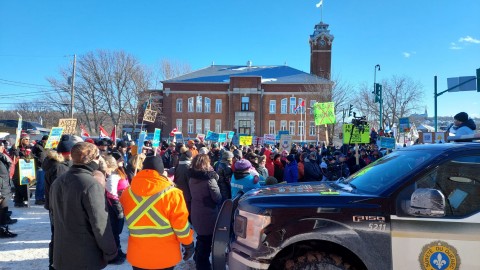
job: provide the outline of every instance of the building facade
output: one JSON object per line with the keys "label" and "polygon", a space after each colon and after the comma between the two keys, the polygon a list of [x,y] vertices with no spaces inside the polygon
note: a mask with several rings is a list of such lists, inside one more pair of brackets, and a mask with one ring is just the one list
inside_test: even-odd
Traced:
{"label": "building facade", "polygon": [[[311,65],[311,72],[307,73],[288,66],[255,66],[250,61],[245,65],[213,65],[163,82],[161,93],[163,97],[163,107],[162,111],[165,121],[162,131],[162,138],[168,137],[170,132],[174,127],[183,133],[184,137],[194,138],[199,134],[206,134],[209,130],[220,133],[224,131],[233,131],[239,134],[262,136],[266,134],[276,134],[281,130],[288,130],[295,141],[320,141],[325,139],[324,127],[315,127],[312,107],[315,102],[324,102],[331,101],[331,92],[333,84],[330,80],[331,64],[331,52],[333,37],[329,32],[327,24],[321,22],[315,26],[314,32],[310,37]],[[299,106],[305,104],[304,108]]]}

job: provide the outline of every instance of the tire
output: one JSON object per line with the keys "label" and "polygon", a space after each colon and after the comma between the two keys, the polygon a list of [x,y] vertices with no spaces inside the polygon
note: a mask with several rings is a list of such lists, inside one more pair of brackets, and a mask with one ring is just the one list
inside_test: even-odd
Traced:
{"label": "tire", "polygon": [[284,269],[289,270],[355,270],[358,268],[353,265],[344,259],[342,256],[325,252],[313,251],[309,251],[303,255],[287,260],[285,263]]}

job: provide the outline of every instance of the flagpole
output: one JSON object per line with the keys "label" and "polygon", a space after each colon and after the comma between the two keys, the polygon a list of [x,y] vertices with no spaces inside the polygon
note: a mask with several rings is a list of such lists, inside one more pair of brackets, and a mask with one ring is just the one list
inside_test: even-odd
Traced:
{"label": "flagpole", "polygon": [[[298,110],[299,108],[300,111],[300,117],[301,115],[300,124],[303,120],[302,121],[303,117],[303,113],[301,111],[301,104],[300,102]],[[303,134],[301,132],[300,134],[300,145],[301,143],[303,138]]]}

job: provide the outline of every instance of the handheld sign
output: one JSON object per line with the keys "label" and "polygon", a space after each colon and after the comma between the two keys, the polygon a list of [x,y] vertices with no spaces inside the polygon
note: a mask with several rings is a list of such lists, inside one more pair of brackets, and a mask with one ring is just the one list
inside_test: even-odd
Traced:
{"label": "handheld sign", "polygon": [[219,133],[218,136],[218,142],[226,142],[227,140],[227,134],[225,133]]}
{"label": "handheld sign", "polygon": [[364,125],[362,130],[352,124],[344,124],[343,127],[343,143],[346,144],[365,143],[369,143],[370,141],[370,137],[369,132],[370,130],[369,125]]}
{"label": "handheld sign", "polygon": [[30,181],[36,178],[35,171],[35,163],[33,159],[29,160],[21,159],[19,159],[19,179],[20,185],[24,185],[29,184]]}
{"label": "handheld sign", "polygon": [[71,119],[59,119],[59,122],[58,127],[63,127],[63,134],[70,134],[72,135],[76,133],[77,119],[73,119],[73,118]]}
{"label": "handheld sign", "polygon": [[159,147],[160,141],[160,139],[161,129],[155,128],[154,134],[152,142],[152,147]]}
{"label": "handheld sign", "polygon": [[152,110],[148,109],[146,109],[144,113],[143,120],[143,121],[147,122],[151,122],[151,123],[155,122],[156,116],[157,115],[157,111]]}
{"label": "handheld sign", "polygon": [[395,138],[381,137],[380,138],[380,147],[390,149],[394,149],[396,145],[396,143]]}
{"label": "handheld sign", "polygon": [[143,149],[144,143],[146,139],[147,134],[145,133],[147,132],[141,132],[139,136],[138,142],[137,146],[138,144],[137,154],[141,154]]}
{"label": "handheld sign", "polygon": [[44,148],[47,149],[51,149],[56,148],[60,141],[61,137],[63,133],[63,127],[53,127],[50,132],[49,136]]}
{"label": "handheld sign", "polygon": [[323,103],[315,103],[314,106],[314,115],[315,125],[334,124],[336,123],[335,113],[334,106],[334,102],[327,102]]}
{"label": "handheld sign", "polygon": [[264,143],[267,144],[271,145],[275,145],[275,134],[264,134]]}
{"label": "handheld sign", "polygon": [[288,152],[290,152],[292,144],[292,135],[282,135],[280,138],[280,148],[282,151],[285,150]]}
{"label": "handheld sign", "polygon": [[253,136],[239,136],[239,145],[248,146],[250,146],[252,144]]}

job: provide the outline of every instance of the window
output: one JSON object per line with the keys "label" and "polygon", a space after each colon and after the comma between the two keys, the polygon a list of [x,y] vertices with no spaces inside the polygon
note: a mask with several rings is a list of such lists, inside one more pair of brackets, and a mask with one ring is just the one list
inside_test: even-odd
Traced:
{"label": "window", "polygon": [[295,113],[295,109],[297,105],[296,104],[296,98],[294,97],[290,97],[290,104],[289,108],[290,114],[291,114]]}
{"label": "window", "polygon": [[192,119],[188,119],[187,133],[189,134],[193,134],[194,132],[194,120]]}
{"label": "window", "polygon": [[196,112],[200,112],[201,114],[202,110],[202,96],[197,96],[196,99]]}
{"label": "window", "polygon": [[299,121],[298,124],[298,134],[302,136],[305,134],[304,131],[304,121]]}
{"label": "window", "polygon": [[245,96],[241,97],[241,111],[249,111],[249,98],[248,96]]}
{"label": "window", "polygon": [[190,98],[188,98],[188,112],[194,112],[194,98],[192,97]]}
{"label": "window", "polygon": [[204,101],[205,102],[204,105],[205,106],[204,111],[206,113],[210,113],[211,111],[211,99],[209,98],[205,98]]}
{"label": "window", "polygon": [[287,130],[287,121],[285,120],[281,120],[280,123],[280,130],[284,131]]}
{"label": "window", "polygon": [[196,119],[196,128],[195,133],[197,134],[201,134],[202,132],[202,127],[203,129],[202,123],[202,119]]}
{"label": "window", "polygon": [[269,120],[269,128],[268,130],[269,134],[276,134],[275,127],[275,120]]}
{"label": "window", "polygon": [[217,133],[221,133],[221,119],[216,119],[215,122],[215,132]]}
{"label": "window", "polygon": [[314,110],[314,105],[316,102],[316,100],[310,100],[309,104],[309,108],[311,108],[310,113],[311,114],[313,114]]}
{"label": "window", "polygon": [[269,113],[271,114],[275,114],[276,112],[276,100],[270,100],[269,107]]}
{"label": "window", "polygon": [[215,113],[222,113],[222,100],[220,99],[216,99],[215,102]]}
{"label": "window", "polygon": [[176,127],[178,131],[178,132],[182,132],[182,119],[176,119]]}
{"label": "window", "polygon": [[180,98],[179,97],[176,101],[176,112],[182,112],[183,100]]}
{"label": "window", "polygon": [[294,121],[290,121],[289,124],[289,134],[291,135],[295,135],[295,130],[296,122]]}
{"label": "window", "polygon": [[281,114],[287,114],[287,98],[285,98],[281,100]]}
{"label": "window", "polygon": [[205,119],[204,122],[204,134],[205,134],[209,133],[207,132],[210,131],[210,119]]}
{"label": "window", "polygon": [[315,136],[316,134],[315,122],[314,121],[310,121],[309,128],[309,135],[311,136]]}

